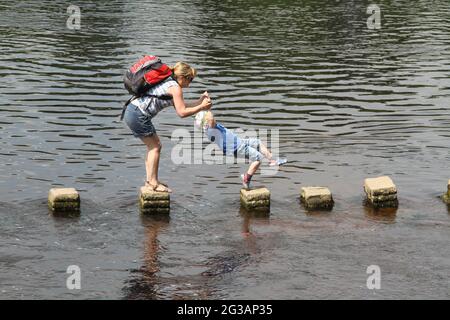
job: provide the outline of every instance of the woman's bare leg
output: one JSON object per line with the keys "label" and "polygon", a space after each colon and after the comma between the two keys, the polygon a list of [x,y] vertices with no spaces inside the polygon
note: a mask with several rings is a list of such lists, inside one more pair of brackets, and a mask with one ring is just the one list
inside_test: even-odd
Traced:
{"label": "woman's bare leg", "polygon": [[[147,147],[145,158],[146,175],[147,179],[146,178],[147,183],[153,186],[158,186],[157,190],[158,191],[172,191],[169,189],[158,185],[158,176],[159,162],[161,149],[161,145],[160,140],[157,134],[153,134],[153,135],[141,138],[141,139]],[[166,189],[168,190],[161,190]]]}

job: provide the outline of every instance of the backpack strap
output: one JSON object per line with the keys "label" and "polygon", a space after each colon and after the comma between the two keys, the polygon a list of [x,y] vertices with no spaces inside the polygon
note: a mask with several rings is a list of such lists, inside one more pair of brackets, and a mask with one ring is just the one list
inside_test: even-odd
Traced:
{"label": "backpack strap", "polygon": [[[122,108],[122,112],[120,118],[121,122],[122,121],[127,107],[133,99],[139,98],[139,96],[132,95],[126,102],[125,102]],[[152,97],[163,100],[172,100],[173,98],[172,96],[168,95],[163,95],[159,96],[155,95],[146,95],[144,96]]]}
{"label": "backpack strap", "polygon": [[138,98],[138,97],[134,95],[130,97],[124,104],[122,108],[121,116],[120,117],[120,121],[122,121],[127,107],[130,102],[136,98]]}

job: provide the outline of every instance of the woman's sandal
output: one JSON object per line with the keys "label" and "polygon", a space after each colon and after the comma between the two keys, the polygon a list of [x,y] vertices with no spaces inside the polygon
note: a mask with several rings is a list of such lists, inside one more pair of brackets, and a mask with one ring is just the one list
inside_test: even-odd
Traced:
{"label": "woman's sandal", "polygon": [[[171,193],[172,191],[167,185],[160,183],[162,182],[158,182],[158,184],[154,185],[149,183],[151,182],[147,181],[146,182],[146,186],[148,186],[153,190],[151,191],[160,192],[166,192]],[[162,188],[162,189],[160,188],[161,186]]]}
{"label": "woman's sandal", "polygon": [[162,182],[158,180],[158,184],[162,185],[168,188],[168,185],[167,184]]}

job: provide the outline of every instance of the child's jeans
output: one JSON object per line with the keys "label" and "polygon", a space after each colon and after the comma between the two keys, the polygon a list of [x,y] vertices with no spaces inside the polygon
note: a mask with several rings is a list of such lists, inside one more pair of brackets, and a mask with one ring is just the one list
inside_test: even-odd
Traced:
{"label": "child's jeans", "polygon": [[260,161],[265,157],[259,152],[260,146],[260,140],[255,138],[250,138],[248,139],[241,139],[241,142],[237,148],[235,154],[237,156],[241,156],[251,160],[252,161]]}

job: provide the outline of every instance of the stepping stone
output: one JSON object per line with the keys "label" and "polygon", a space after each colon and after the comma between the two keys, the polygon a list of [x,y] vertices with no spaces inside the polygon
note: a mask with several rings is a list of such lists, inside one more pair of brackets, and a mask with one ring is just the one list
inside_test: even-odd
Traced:
{"label": "stepping stone", "polygon": [[243,188],[240,192],[240,198],[241,206],[248,210],[259,209],[267,210],[270,209],[270,191],[266,188],[261,188],[249,190]]}
{"label": "stepping stone", "polygon": [[443,195],[443,198],[444,202],[445,202],[450,205],[450,181],[449,179],[447,189],[447,193]]}
{"label": "stepping stone", "polygon": [[376,207],[398,207],[397,189],[391,178],[387,176],[381,176],[383,177],[369,178],[365,179],[364,184],[364,190],[366,194],[369,203]]}
{"label": "stepping stone", "polygon": [[301,187],[300,197],[301,201],[305,207],[305,208],[309,210],[314,209],[332,209],[334,202],[331,192],[328,188],[324,187]]}
{"label": "stepping stone", "polygon": [[170,194],[167,192],[162,192],[154,191],[149,187],[144,186],[140,188],[139,198],[140,208],[142,214],[169,214],[170,210]]}
{"label": "stepping stone", "polygon": [[48,199],[48,204],[49,208],[53,213],[68,212],[79,212],[80,208],[80,198],[79,194],[76,189],[72,188],[53,188],[49,190]]}

